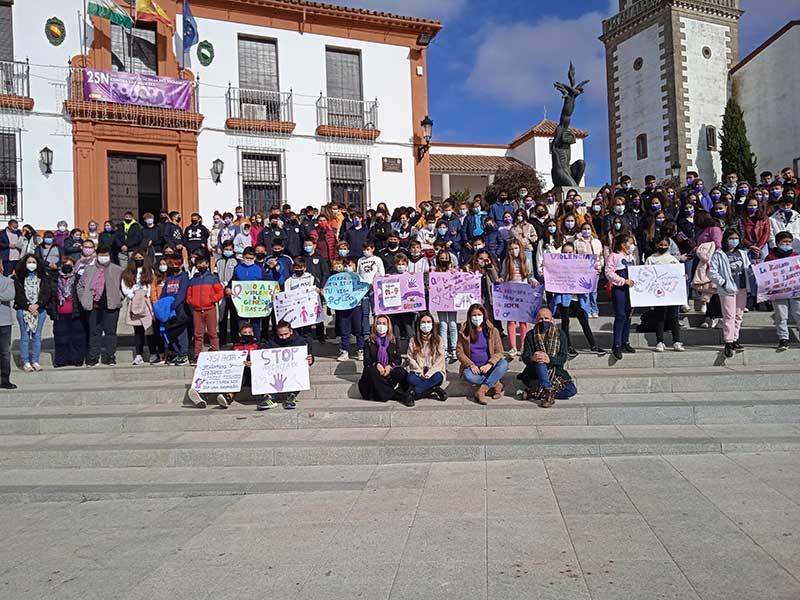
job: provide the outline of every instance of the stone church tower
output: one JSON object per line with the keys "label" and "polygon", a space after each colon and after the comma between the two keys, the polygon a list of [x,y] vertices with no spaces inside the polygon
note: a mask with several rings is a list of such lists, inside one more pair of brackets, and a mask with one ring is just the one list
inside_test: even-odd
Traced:
{"label": "stone church tower", "polygon": [[610,151],[614,181],[623,174],[631,175],[635,186],[640,187],[646,175],[655,175],[659,180],[677,173],[679,164],[681,180],[688,170],[698,171],[708,185],[721,179],[720,146],[719,132],[729,90],[728,73],[738,60],[738,20],[743,13],[740,9],[740,0],[619,0],[620,13],[603,22],[602,40],[606,48]]}

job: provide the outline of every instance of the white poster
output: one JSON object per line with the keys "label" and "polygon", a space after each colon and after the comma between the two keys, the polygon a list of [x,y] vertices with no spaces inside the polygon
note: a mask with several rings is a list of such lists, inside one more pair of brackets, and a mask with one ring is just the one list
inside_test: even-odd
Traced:
{"label": "white poster", "polygon": [[273,298],[273,307],[277,321],[285,320],[294,328],[299,328],[322,322],[323,318],[322,308],[319,295],[315,287],[304,287],[292,291],[277,293]]}
{"label": "white poster", "polygon": [[629,267],[629,277],[636,284],[630,289],[631,307],[680,306],[687,304],[687,294],[685,268],[683,264],[670,264],[666,265],[650,265]]}
{"label": "white poster", "polygon": [[401,287],[399,283],[393,283],[385,282],[383,286],[383,305],[387,308],[396,308],[402,306],[402,298]]}
{"label": "white poster", "polygon": [[252,384],[252,395],[272,394],[286,392],[296,392],[310,389],[309,366],[307,360],[308,355],[306,346],[296,346],[292,347],[255,350],[250,353]]}
{"label": "white poster", "polygon": [[237,351],[203,352],[199,354],[192,380],[192,387],[200,393],[240,392],[241,388],[244,365],[247,358],[248,350]]}

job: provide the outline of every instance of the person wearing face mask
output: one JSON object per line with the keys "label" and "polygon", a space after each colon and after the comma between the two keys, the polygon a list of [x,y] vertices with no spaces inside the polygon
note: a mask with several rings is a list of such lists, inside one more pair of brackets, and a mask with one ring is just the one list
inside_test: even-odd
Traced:
{"label": "person wearing face mask", "polygon": [[326,217],[320,216],[316,226],[310,232],[309,237],[315,242],[317,250],[322,258],[332,266],[333,260],[337,257],[336,246],[336,231],[330,227]]}
{"label": "person wearing face mask", "polygon": [[497,266],[490,254],[485,248],[476,252],[469,264],[464,268],[469,272],[481,275],[481,295],[486,312],[495,328],[502,337],[501,322],[493,317],[493,286],[500,278]]}
{"label": "person wearing face mask", "polygon": [[548,308],[541,308],[537,314],[536,321],[525,338],[522,361],[526,368],[518,377],[526,388],[522,395],[523,400],[535,401],[543,408],[550,408],[555,404],[555,400],[567,399],[577,395],[577,389],[571,377],[565,368],[568,358],[567,353],[568,337],[561,328],[556,327],[552,313]]}
{"label": "person wearing face mask", "polygon": [[270,215],[266,226],[262,230],[257,241],[265,246],[265,247],[270,248],[274,239],[283,239],[285,236],[284,228],[280,225],[281,221],[278,215]]}
{"label": "person wearing face mask", "polygon": [[443,387],[446,376],[446,365],[441,340],[436,330],[432,315],[428,311],[418,313],[414,328],[414,335],[409,344],[405,368],[407,372],[406,383],[411,392],[411,398],[416,401],[423,398],[433,398],[439,401],[446,401],[448,396]]}
{"label": "person wearing face mask", "polygon": [[154,314],[161,323],[162,332],[167,342],[167,353],[169,357],[166,361],[166,365],[177,366],[185,366],[189,364],[189,336],[188,329],[191,318],[190,310],[186,303],[189,280],[188,275],[183,268],[183,262],[179,255],[166,258],[168,268],[159,300],[154,306]]}
{"label": "person wearing face mask", "polygon": [[368,292],[361,301],[362,317],[362,331],[369,331],[369,318],[371,312],[374,315],[374,298],[372,285],[376,277],[382,277],[386,275],[386,271],[384,263],[382,259],[375,254],[375,244],[368,240],[363,243],[362,250],[362,257],[357,260],[357,273],[359,277],[370,285]]}
{"label": "person wearing face mask", "polygon": [[[458,324],[456,311],[437,311],[437,316],[439,320],[439,336],[443,342],[446,359],[450,362],[456,362],[456,348],[458,337]],[[456,267],[457,263],[456,259],[444,248],[440,248],[434,256],[431,271],[439,273],[454,272],[458,270]]]}
{"label": "person wearing face mask", "polygon": [[69,237],[69,230],[67,221],[63,220],[58,221],[56,230],[54,234],[55,242],[57,246],[63,249],[64,243]]}
{"label": "person wearing face mask", "polygon": [[117,230],[112,221],[104,221],[102,229],[98,234],[95,228],[95,235],[92,235],[91,227],[93,226],[90,222],[88,239],[94,240],[97,246],[107,246],[112,248],[112,263],[119,252],[119,247],[117,243]]}
{"label": "person wearing face mask", "polygon": [[87,368],[96,366],[101,359],[105,365],[116,365],[117,330],[120,308],[122,304],[121,279],[123,268],[111,262],[111,248],[101,245],[97,250],[95,261],[87,265],[80,277],[77,288],[78,298],[84,311],[88,312],[89,346],[86,359]]}
{"label": "person wearing face mask", "polygon": [[237,206],[234,211],[234,218],[232,222],[234,226],[240,227],[247,220],[245,216],[243,207]]}
{"label": "person wearing face mask", "polygon": [[[350,360],[351,335],[356,338],[357,360],[363,360],[364,334],[363,324],[369,320],[364,318],[362,309],[364,305],[363,301],[351,309],[340,309],[334,311],[334,327],[335,335],[340,337],[340,350],[336,361],[343,362]],[[332,276],[347,272],[355,272],[357,267],[355,263],[343,258],[335,258],[332,265]]]}
{"label": "person wearing face mask", "polygon": [[[117,263],[123,268],[127,267],[130,252],[141,247],[143,240],[142,228],[139,223],[135,221],[133,213],[129,211],[123,215],[123,220],[117,227],[114,241],[111,246],[116,252]],[[105,245],[101,239],[100,244]]]}
{"label": "person wearing face mask", "polygon": [[121,290],[123,295],[128,301],[126,323],[134,328],[134,357],[132,365],[136,366],[144,364],[143,358],[145,341],[148,341],[151,360],[157,352],[153,339],[153,310],[151,301],[152,287],[155,283],[156,277],[150,262],[146,258],[146,250],[137,250],[131,253],[131,259],[121,275]]}
{"label": "person wearing face mask", "polygon": [[615,218],[620,218],[626,223],[629,229],[633,230],[634,226],[634,219],[627,208],[627,198],[618,192],[613,198],[609,210],[604,218],[602,230],[603,234],[608,234],[612,229],[613,223]]}
{"label": "person wearing face mask", "polygon": [[392,274],[396,272],[395,267],[395,257],[400,254],[401,254],[407,258],[408,256],[406,251],[400,245],[399,237],[396,232],[391,232],[388,236],[386,246],[378,252],[378,256],[384,263],[385,270],[387,274]]}
{"label": "person wearing face mask", "polygon": [[218,232],[217,247],[221,248],[223,243],[228,240],[233,241],[239,232],[239,227],[233,223],[233,215],[229,212],[225,212],[222,216],[222,222]]}
{"label": "person wearing face mask", "polygon": [[[589,222],[582,224],[580,234],[573,243],[576,253],[581,254],[593,254],[596,258],[596,268],[599,276],[601,277],[603,272],[605,261],[602,242],[595,235],[591,225]],[[587,309],[588,317],[594,319],[599,318],[599,309],[597,300],[599,292],[595,291],[587,294],[588,305]]]}
{"label": "person wearing face mask", "polygon": [[[786,351],[789,347],[789,340],[790,334],[788,321],[791,316],[800,336],[800,298],[771,300],[774,311],[773,318],[776,325],[776,330],[778,338],[778,351]],[[794,237],[789,231],[777,233],[776,238],[776,245],[764,259],[768,262],[799,256],[793,247]]]}
{"label": "person wearing face mask", "polygon": [[505,253],[505,244],[496,224],[492,218],[488,217],[487,218],[484,223],[484,231],[483,238],[485,242],[485,248],[490,254],[494,262],[499,264]]}
{"label": "person wearing face mask", "polygon": [[75,261],[69,257],[64,257],[59,265],[52,288],[53,296],[51,315],[53,322],[53,333],[54,345],[53,364],[54,368],[69,366],[82,367],[86,354],[87,324],[81,313],[81,309],[77,294],[77,286],[78,278],[75,268]]}
{"label": "person wearing face mask", "polygon": [[[265,279],[269,281],[277,281],[282,291],[283,290],[285,282],[292,274],[293,262],[291,258],[285,254],[285,250],[283,240],[279,239],[275,239],[272,243],[272,253],[266,257],[264,267]],[[275,320],[274,312],[271,319]],[[349,248],[345,248],[346,252],[349,252]]]}
{"label": "person wearing face mask", "polygon": [[460,364],[460,374],[469,383],[478,387],[474,396],[475,401],[482,405],[488,404],[487,395],[498,401],[503,396],[504,386],[502,379],[508,369],[508,363],[504,357],[504,349],[499,331],[493,326],[488,317],[489,313],[483,305],[473,304],[467,312],[467,320],[460,331],[457,348],[457,357]]}
{"label": "person wearing face mask", "polygon": [[55,237],[53,231],[46,231],[42,238],[42,243],[36,249],[34,253],[50,272],[54,273],[58,270],[58,266],[61,261],[63,254],[63,249],[55,243]]}
{"label": "person wearing face mask", "polygon": [[800,213],[794,210],[794,202],[792,198],[782,197],[777,209],[770,218],[771,233],[770,240],[770,248],[775,248],[776,244],[776,235],[781,232],[787,231],[793,235],[793,244],[795,251],[800,251]]}
{"label": "person wearing face mask", "polygon": [[233,241],[234,249],[237,259],[241,260],[245,248],[252,247],[250,231],[250,225],[249,221],[244,221],[239,226],[239,233],[234,237]]}
{"label": "person wearing face mask", "polygon": [[561,221],[560,230],[561,235],[565,242],[573,242],[577,236],[579,231],[578,227],[577,218],[575,215],[570,214],[565,216],[563,220]]}
{"label": "person wearing face mask", "polygon": [[[367,241],[369,233],[368,229],[364,225],[360,215],[354,215],[344,229],[340,233],[341,240],[347,243],[352,253],[352,256],[357,260],[363,256],[363,244]],[[409,225],[409,234],[411,229]]]}
{"label": "person wearing face mask", "polygon": [[[656,342],[655,351],[660,353],[666,351],[664,340],[665,325],[671,331],[674,351],[682,353],[685,349],[680,337],[680,327],[679,323],[680,305],[672,306],[658,306],[652,308],[656,334]],[[670,241],[669,237],[662,235],[655,240],[654,253],[646,258],[645,265],[657,265],[680,264],[679,260],[670,253]]]}
{"label": "person wearing face mask", "polygon": [[209,257],[202,253],[195,259],[195,265],[197,272],[188,282],[186,302],[192,309],[194,340],[194,356],[197,357],[204,350],[204,335],[207,331],[209,341],[210,351],[220,351],[220,342],[218,332],[218,304],[225,296],[223,287],[218,276],[209,270]]}
{"label": "person wearing face mask", "polygon": [[739,334],[746,304],[747,290],[750,284],[749,274],[751,267],[750,259],[746,251],[740,248],[740,238],[738,232],[733,229],[728,229],[723,233],[722,247],[713,254],[709,267],[709,277],[716,287],[720,300],[722,312],[724,346],[724,353],[727,358],[732,358],[735,352],[743,351],[744,347],[739,342]]}
{"label": "person wearing face mask", "polygon": [[538,241],[538,237],[535,227],[527,220],[526,211],[520,208],[516,212],[514,216],[514,222],[509,231],[508,244],[514,241],[518,242],[532,269],[533,261],[533,249]]}
{"label": "person wearing face mask", "polygon": [[415,240],[408,245],[408,272],[415,274],[422,274],[427,282],[427,278],[424,274],[430,272],[430,263],[422,252],[422,248],[420,242]]}
{"label": "person wearing face mask", "polygon": [[183,243],[190,255],[200,250],[205,250],[207,245],[208,240],[210,233],[206,227],[202,223],[202,219],[198,213],[193,213],[190,218],[190,222],[183,232]]}
{"label": "person wearing face mask", "polygon": [[629,343],[630,325],[632,310],[629,291],[635,282],[629,278],[629,267],[637,264],[637,258],[633,253],[634,247],[632,238],[628,235],[619,235],[614,239],[613,253],[609,255],[606,261],[605,271],[606,279],[612,284],[612,303],[614,311],[613,340],[613,354],[616,360],[621,360],[624,353],[632,354],[636,352]]}
{"label": "person wearing face mask", "polygon": [[77,246],[80,251],[76,263],[76,274],[80,277],[88,265],[94,264],[96,257],[96,248],[93,241],[86,239],[81,245]]}
{"label": "person wearing face mask", "polygon": [[443,217],[436,222],[435,229],[437,235],[437,239],[443,239],[447,247],[453,253],[457,254],[461,251],[462,234],[460,229],[460,225],[457,218],[453,217],[449,220]]}
{"label": "person wearing face mask", "polygon": [[544,234],[540,235],[535,256],[536,277],[540,282],[544,280],[544,271],[543,267],[544,255],[550,253],[558,254],[565,241],[557,226],[557,222],[552,218],[545,222]]}
{"label": "person wearing face mask", "polygon": [[501,192],[496,202],[490,205],[488,213],[488,217],[492,218],[495,223],[503,223],[503,217],[505,213],[514,214],[515,208],[513,203],[506,192]]}
{"label": "person wearing face mask", "polygon": [[21,234],[17,239],[16,246],[20,256],[24,256],[30,254],[35,254],[37,247],[42,244],[42,239],[31,225],[25,224],[22,229]]}
{"label": "person wearing face mask", "polygon": [[[112,246],[114,242],[114,234],[115,230],[112,222],[108,221],[104,223],[104,227],[100,229],[97,222],[91,219],[87,224],[86,239],[90,239],[94,241],[96,245],[100,245],[101,235],[106,234],[105,243],[104,245]],[[110,233],[110,237],[107,235]]]}
{"label": "person wearing face mask", "polygon": [[389,319],[385,315],[381,315],[376,318],[363,352],[363,371],[358,383],[359,391],[363,399],[384,402],[395,400],[408,407],[413,407],[415,403],[410,393],[403,391],[401,386],[406,382],[407,374],[402,366],[402,360],[398,344],[391,330]]}
{"label": "person wearing face mask", "polygon": [[34,254],[26,254],[18,261],[14,273],[14,286],[15,292],[14,305],[20,332],[20,353],[24,371],[29,372],[43,370],[39,363],[43,329],[52,295],[52,289],[51,282],[41,261]]}
{"label": "person wearing face mask", "polygon": [[[461,241],[462,251],[467,250],[473,251],[472,242],[475,238],[483,236],[485,232],[484,227],[484,222],[486,215],[482,209],[481,201],[474,201],[469,215],[465,218],[463,227],[461,233]],[[462,262],[465,260],[462,255]]]}
{"label": "person wearing face mask", "polygon": [[161,238],[161,232],[152,213],[148,212],[142,215],[142,248],[146,249],[149,259],[154,261],[161,256],[163,249]]}
{"label": "person wearing face mask", "polygon": [[[226,295],[218,304],[219,339],[221,348],[227,346],[229,338],[235,344],[238,340],[238,314],[232,300]],[[215,270],[223,288],[227,289],[234,278],[235,269],[238,264],[233,247],[232,241],[228,240],[222,245],[219,259],[215,261]]]}
{"label": "person wearing face mask", "polygon": [[[233,277],[225,287],[225,293],[227,301],[232,305],[232,285],[234,281],[238,282],[243,281],[265,281],[266,277],[264,268],[257,264],[255,260],[255,248],[249,247],[244,249],[241,263],[234,267],[234,272]],[[261,340],[262,319],[258,318],[246,320],[252,325],[252,327],[257,340]],[[245,321],[239,317],[238,327],[240,328]]]}
{"label": "person wearing face mask", "polygon": [[391,232],[391,226],[388,220],[385,212],[378,210],[375,214],[375,219],[369,229],[368,235],[368,239],[374,243],[377,251],[380,252],[386,245],[389,236]]}
{"label": "person wearing face mask", "polygon": [[[414,313],[391,314],[390,319],[393,331],[398,339],[398,345],[403,352],[407,349],[408,341],[413,335]],[[409,273],[409,258],[403,254],[395,255],[393,273],[401,275]]]}
{"label": "person wearing face mask", "polygon": [[[503,278],[496,281],[499,283],[506,282],[523,283],[536,287],[540,285],[533,274],[533,265],[522,251],[520,243],[513,239],[509,244],[507,254],[501,270]],[[508,321],[507,325],[510,347],[509,356],[516,356],[518,347],[517,330],[519,325],[519,343],[524,342],[528,329],[528,323],[522,322]]]}
{"label": "person wearing face mask", "polygon": [[[514,218],[513,213],[504,213],[502,221],[497,229],[504,249],[507,244],[510,234],[510,230],[514,222]],[[505,252],[504,250],[503,255],[504,257]]]}
{"label": "person wearing face mask", "polygon": [[766,213],[766,205],[761,203],[754,197],[750,197],[739,209],[738,215],[735,221],[734,227],[740,234],[743,248],[749,251],[753,262],[761,262],[766,255],[769,242],[771,229],[769,219]]}
{"label": "person wearing face mask", "polygon": [[631,177],[627,175],[622,175],[619,180],[619,190],[616,194],[620,194],[625,197],[626,201],[630,202],[634,196],[640,196],[639,191],[633,187]]}

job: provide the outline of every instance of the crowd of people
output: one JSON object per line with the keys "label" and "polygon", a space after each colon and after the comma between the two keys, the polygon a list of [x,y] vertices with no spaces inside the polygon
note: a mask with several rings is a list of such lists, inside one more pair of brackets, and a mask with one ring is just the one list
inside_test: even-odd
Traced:
{"label": "crowd of people", "polygon": [[[459,363],[462,378],[476,387],[475,400],[481,404],[502,397],[508,362],[518,355],[526,367],[519,377],[526,389],[523,395],[547,407],[578,392],[565,367],[576,353],[569,326],[576,317],[592,353],[607,353],[597,342],[590,322],[599,317],[598,294],[605,290],[613,305],[613,355],[617,361],[636,351],[630,344],[631,315],[629,266],[644,264],[684,264],[688,296],[705,315],[702,328],[723,327],[725,357],[745,349],[738,339],[744,313],[751,310],[774,310],[779,350],[789,348],[789,318],[800,324],[800,298],[758,304],[751,264],[797,255],[800,245],[800,214],[797,210],[800,184],[789,167],[777,175],[765,171],[756,185],[730,172],[720,184],[708,185],[692,171],[683,186],[659,184],[654,176],[647,177],[640,191],[627,175],[588,199],[571,189],[562,200],[552,191],[535,198],[526,188],[502,192],[489,204],[478,194],[469,201],[431,201],[390,211],[383,202],[363,214],[336,203],[294,211],[289,203],[247,216],[240,206],[233,212],[215,212],[209,224],[196,212],[185,225],[179,212],[145,213],[139,223],[129,211],[119,223],[90,221],[84,229],[59,220],[55,229],[41,232],[11,220],[0,236],[0,343],[1,387],[11,390],[9,348],[13,305],[20,331],[19,348],[23,371],[39,372],[43,328],[48,317],[53,321],[54,367],[116,365],[118,321],[121,311],[134,336],[133,365],[191,365],[201,352],[305,344],[312,363],[314,346],[327,341],[324,323],[294,331],[284,320],[239,318],[230,296],[233,281],[275,281],[282,291],[314,286],[321,295],[330,275],[351,270],[367,283],[388,274],[466,271],[481,274],[482,298],[459,324],[457,312],[376,315],[371,292],[354,309],[334,311],[333,320],[340,346],[338,361],[351,360],[351,342],[355,338],[355,358],[365,364],[358,388],[364,398],[380,401],[397,400],[410,407],[422,396],[446,401],[447,363]],[[542,259],[546,253],[594,254],[601,284],[598,291],[580,295],[547,294],[534,323],[501,322],[493,317],[492,284],[512,281],[538,287],[546,282]],[[656,307],[641,317],[656,332],[655,352],[666,351],[665,332],[670,331],[673,350],[683,352],[680,319],[690,306]],[[283,394],[279,400],[285,408],[295,408],[295,394]],[[261,410],[279,405],[269,396],[257,404]],[[235,395],[219,394],[216,401],[226,408]],[[189,396],[196,405],[205,406],[205,399],[195,392]]]}

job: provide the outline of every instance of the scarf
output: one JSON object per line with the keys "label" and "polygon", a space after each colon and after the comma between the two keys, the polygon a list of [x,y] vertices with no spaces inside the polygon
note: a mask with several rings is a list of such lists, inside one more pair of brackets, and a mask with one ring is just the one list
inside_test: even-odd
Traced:
{"label": "scarf", "polygon": [[59,275],[57,283],[57,297],[59,306],[63,306],[72,296],[72,289],[75,276],[74,272],[69,275],[70,276]]}
{"label": "scarf", "polygon": [[[38,302],[40,287],[40,279],[34,273],[24,279],[24,290],[26,299],[29,304],[35,304]],[[34,315],[27,309],[23,314],[24,321],[27,328],[31,334],[35,334],[38,327],[38,314]]]}
{"label": "scarf", "polygon": [[105,268],[100,267],[98,263],[94,279],[91,284],[92,298],[94,302],[99,302],[103,293],[105,285]]}
{"label": "scarf", "polygon": [[552,323],[550,327],[544,334],[538,325],[534,325],[534,347],[535,351],[544,352],[550,356],[556,356],[560,351],[560,330]]}
{"label": "scarf", "polygon": [[388,353],[388,349],[390,340],[388,335],[381,338],[376,336],[375,340],[377,348],[377,357],[378,363],[384,366],[390,366],[390,361]]}

